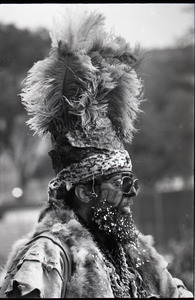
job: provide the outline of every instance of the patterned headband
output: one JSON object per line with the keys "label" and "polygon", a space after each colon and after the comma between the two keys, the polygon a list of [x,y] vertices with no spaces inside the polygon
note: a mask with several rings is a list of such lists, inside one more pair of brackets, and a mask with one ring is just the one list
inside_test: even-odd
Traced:
{"label": "patterned headband", "polygon": [[85,183],[90,181],[99,176],[104,175],[108,175],[119,171],[128,172],[132,172],[132,167],[131,160],[127,151],[125,150],[114,150],[107,153],[101,153],[95,154],[82,160],[81,162],[72,164],[60,171],[55,178],[50,181],[48,188],[50,192],[56,190],[61,187],[65,186],[68,192],[74,184],[79,183]]}

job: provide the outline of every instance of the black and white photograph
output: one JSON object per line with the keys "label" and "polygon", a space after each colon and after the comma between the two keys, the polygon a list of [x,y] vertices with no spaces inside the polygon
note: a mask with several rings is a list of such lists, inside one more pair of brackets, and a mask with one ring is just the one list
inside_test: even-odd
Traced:
{"label": "black and white photograph", "polygon": [[193,298],[195,290],[194,283],[194,11],[195,5],[189,3],[0,3],[0,174],[0,298]]}

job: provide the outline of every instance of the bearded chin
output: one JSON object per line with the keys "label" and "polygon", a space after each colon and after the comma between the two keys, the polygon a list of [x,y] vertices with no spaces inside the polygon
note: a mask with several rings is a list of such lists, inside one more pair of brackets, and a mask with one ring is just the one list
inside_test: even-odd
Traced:
{"label": "bearded chin", "polygon": [[96,228],[101,232],[105,234],[107,237],[111,237],[116,243],[125,243],[123,244],[134,242],[132,243],[136,243],[137,239],[137,230],[134,223],[131,210],[124,210],[119,207],[113,207],[112,205],[108,205],[104,202],[101,202],[100,206],[96,207],[93,207],[93,209],[91,221]]}

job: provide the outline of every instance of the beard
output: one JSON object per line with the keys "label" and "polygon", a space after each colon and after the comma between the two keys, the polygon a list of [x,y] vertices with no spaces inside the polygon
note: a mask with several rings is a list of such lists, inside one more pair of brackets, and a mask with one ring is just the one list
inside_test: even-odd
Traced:
{"label": "beard", "polygon": [[92,226],[96,228],[100,233],[104,234],[107,238],[111,238],[117,243],[124,243],[122,244],[131,243],[136,243],[138,234],[138,232],[133,220],[132,213],[129,206],[124,208],[119,206],[115,207],[105,201],[100,201],[99,206],[92,207],[92,211],[91,222]]}

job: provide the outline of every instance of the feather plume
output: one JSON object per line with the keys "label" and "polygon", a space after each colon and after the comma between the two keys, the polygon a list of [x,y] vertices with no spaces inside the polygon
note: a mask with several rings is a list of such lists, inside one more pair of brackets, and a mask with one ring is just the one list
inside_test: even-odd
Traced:
{"label": "feather plume", "polygon": [[35,131],[38,135],[43,135],[49,132],[53,135],[66,134],[72,130],[82,130],[86,133],[91,128],[95,129],[102,119],[103,125],[103,129],[111,120],[112,128],[123,142],[131,142],[135,130],[134,123],[138,113],[140,112],[139,105],[141,101],[141,94],[142,84],[135,71],[134,66],[137,60],[128,43],[122,38],[106,32],[104,28],[104,16],[100,13],[95,12],[91,13],[84,11],[79,16],[69,15],[56,23],[51,34],[51,50],[48,58],[42,61],[36,62],[27,75],[21,95],[23,104],[32,118],[27,122],[31,129]]}

